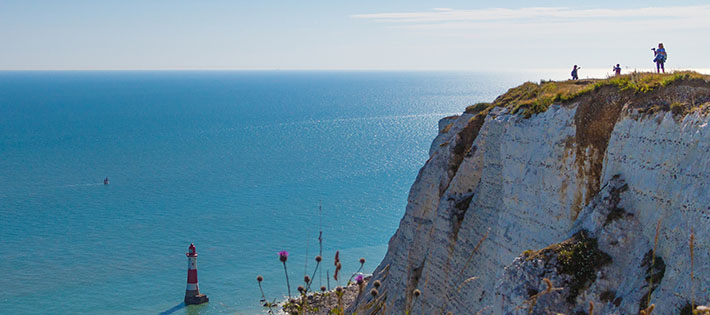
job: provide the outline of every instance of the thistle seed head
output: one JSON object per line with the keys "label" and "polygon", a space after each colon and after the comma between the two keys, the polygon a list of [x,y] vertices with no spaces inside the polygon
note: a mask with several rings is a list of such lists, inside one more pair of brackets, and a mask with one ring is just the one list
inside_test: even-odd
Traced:
{"label": "thistle seed head", "polygon": [[277,254],[279,255],[279,260],[283,263],[285,263],[287,261],[288,257],[288,252],[286,251],[281,251]]}
{"label": "thistle seed head", "polygon": [[358,274],[355,278],[355,282],[359,285],[360,285],[364,282],[364,278],[362,274]]}

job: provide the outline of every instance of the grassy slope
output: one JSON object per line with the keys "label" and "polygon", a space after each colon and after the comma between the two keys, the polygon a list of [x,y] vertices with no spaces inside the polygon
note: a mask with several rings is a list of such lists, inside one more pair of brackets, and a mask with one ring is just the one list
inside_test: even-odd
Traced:
{"label": "grassy slope", "polygon": [[645,73],[635,73],[604,79],[592,79],[572,81],[543,81],[539,83],[527,82],[517,87],[510,89],[491,103],[480,103],[467,107],[466,113],[477,113],[498,106],[510,108],[513,114],[519,113],[527,117],[547,110],[552,103],[568,103],[583,95],[607,86],[614,86],[623,91],[632,91],[636,93],[647,93],[657,88],[665,86],[677,81],[686,80],[699,80],[710,81],[710,76],[691,71],[680,71],[667,74]]}

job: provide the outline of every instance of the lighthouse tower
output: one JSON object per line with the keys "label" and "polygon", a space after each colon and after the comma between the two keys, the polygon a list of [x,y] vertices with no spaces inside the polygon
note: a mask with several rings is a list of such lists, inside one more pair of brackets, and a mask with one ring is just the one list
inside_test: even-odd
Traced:
{"label": "lighthouse tower", "polygon": [[197,255],[195,246],[192,243],[189,247],[189,251],[186,255],[188,260],[187,286],[184,300],[185,304],[189,305],[194,304],[201,304],[209,301],[208,297],[204,294],[200,294],[199,289],[197,275],[197,270],[196,263]]}

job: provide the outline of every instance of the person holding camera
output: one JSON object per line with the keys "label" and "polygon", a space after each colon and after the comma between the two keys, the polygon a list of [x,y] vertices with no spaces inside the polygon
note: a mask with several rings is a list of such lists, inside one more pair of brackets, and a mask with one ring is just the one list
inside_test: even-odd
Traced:
{"label": "person holding camera", "polygon": [[576,65],[575,64],[571,72],[572,80],[578,80],[578,70],[582,68]]}
{"label": "person holding camera", "polygon": [[661,73],[661,70],[664,74],[665,73],[664,64],[667,59],[667,54],[663,44],[659,42],[658,47],[658,49],[654,48],[651,49],[654,53],[654,57],[653,61],[656,63],[657,69],[657,73]]}
{"label": "person holding camera", "polygon": [[617,65],[613,67],[613,71],[615,72],[615,76],[620,76],[621,74],[621,69],[620,64],[617,64]]}

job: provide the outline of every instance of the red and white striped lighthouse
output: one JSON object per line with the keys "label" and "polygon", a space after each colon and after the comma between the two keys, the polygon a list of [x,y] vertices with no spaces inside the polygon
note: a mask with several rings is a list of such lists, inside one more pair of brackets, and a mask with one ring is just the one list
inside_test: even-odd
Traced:
{"label": "red and white striped lighthouse", "polygon": [[184,302],[189,305],[194,304],[201,304],[209,301],[208,297],[204,294],[200,294],[199,289],[198,283],[196,262],[197,256],[195,245],[191,243],[189,247],[189,251],[186,255],[188,259],[187,285]]}

